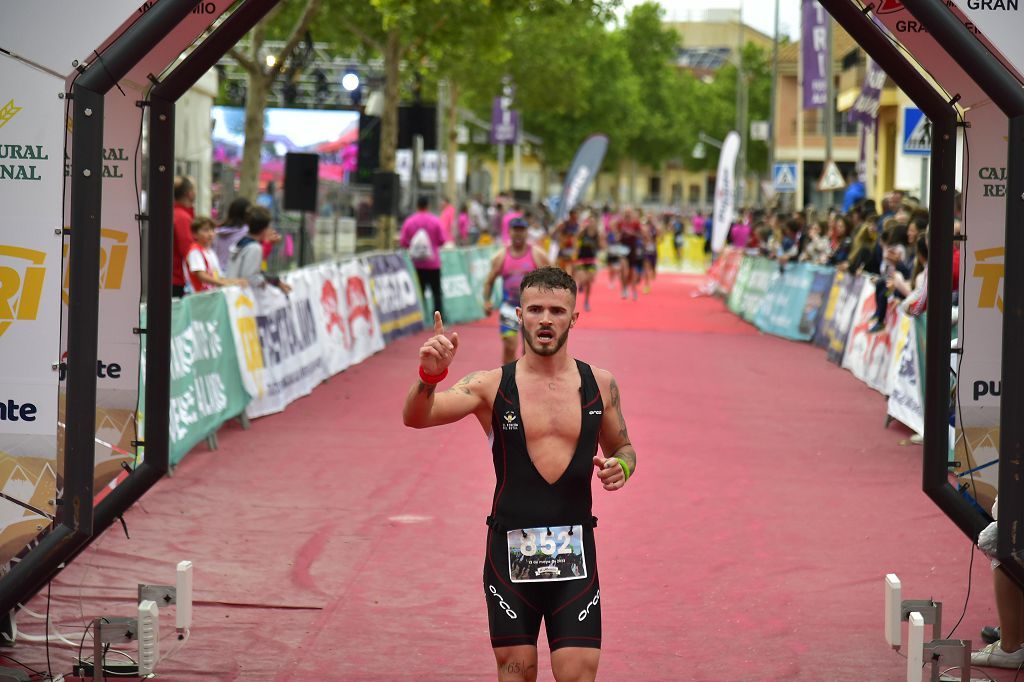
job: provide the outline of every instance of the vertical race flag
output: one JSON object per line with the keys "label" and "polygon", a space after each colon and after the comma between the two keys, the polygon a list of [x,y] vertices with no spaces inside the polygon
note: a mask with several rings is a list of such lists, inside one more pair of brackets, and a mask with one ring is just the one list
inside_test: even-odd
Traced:
{"label": "vertical race flag", "polygon": [[803,78],[803,91],[802,106],[803,110],[824,108],[827,98],[826,65],[830,50],[827,41],[826,23],[828,16],[823,8],[817,0],[803,0],[802,15],[801,61]]}
{"label": "vertical race flag", "polygon": [[886,79],[885,71],[872,59],[868,58],[865,77],[861,91],[850,110],[848,115],[850,122],[859,122],[872,129],[876,126],[881,93]]}
{"label": "vertical race flag", "polygon": [[735,198],[736,194],[735,165],[740,146],[740,138],[738,133],[730,130],[725,139],[720,154],[715,186],[712,249],[716,253],[720,252],[724,246],[730,227],[735,216]]}
{"label": "vertical race flag", "polygon": [[597,175],[608,147],[608,137],[602,134],[596,134],[587,138],[577,151],[566,177],[557,210],[556,223],[560,222],[566,218],[570,209],[577,204],[584,195],[592,180]]}

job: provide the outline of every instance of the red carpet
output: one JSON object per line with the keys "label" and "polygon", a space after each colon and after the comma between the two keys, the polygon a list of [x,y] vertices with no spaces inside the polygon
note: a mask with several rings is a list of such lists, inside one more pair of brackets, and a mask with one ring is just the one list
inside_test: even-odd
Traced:
{"label": "red carpet", "polygon": [[[905,662],[883,639],[883,575],[895,571],[903,581],[904,597],[942,600],[946,632],[958,619],[966,595],[970,544],[920,491],[920,447],[901,445],[908,432],[884,425],[884,400],[810,346],[765,336],[727,312],[720,300],[689,297],[699,278],[663,274],[652,294],[624,302],[600,279],[589,315],[584,313],[569,342],[572,353],[616,374],[639,463],[636,479],[617,494],[595,489],[605,641],[600,680],[904,680]],[[175,562],[195,561],[196,608],[193,635],[182,653],[158,668],[161,680],[494,680],[480,577],[493,473],[486,438],[472,421],[419,432],[401,426],[400,407],[415,374],[418,338],[407,338],[326,383],[282,414],[256,421],[247,433],[234,424],[222,430],[220,451],[196,450],[126,517],[132,540],[114,527],[54,582],[52,612],[71,639],[81,638],[83,614],[130,615],[138,582],[172,582]],[[497,364],[500,350],[495,318],[460,328],[461,344],[453,375]],[[976,639],[980,626],[996,622],[987,560],[976,556],[968,615],[955,634]],[[46,666],[42,645],[23,643],[8,653],[36,668]],[[67,671],[73,648],[53,647],[54,670]],[[541,646],[541,679],[551,680],[546,647]],[[21,629],[38,634],[42,627],[23,614]],[[44,611],[45,594],[29,606]]]}

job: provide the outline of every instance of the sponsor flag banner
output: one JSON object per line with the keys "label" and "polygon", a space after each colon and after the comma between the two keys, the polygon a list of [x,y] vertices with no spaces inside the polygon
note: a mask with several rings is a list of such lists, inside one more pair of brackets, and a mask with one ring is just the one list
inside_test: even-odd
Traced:
{"label": "sponsor flag banner", "polygon": [[371,304],[371,268],[365,262],[358,260],[349,260],[338,266],[338,278],[335,283],[339,292],[344,292],[342,299],[345,320],[347,325],[350,360],[351,364],[356,364],[384,348],[386,340],[383,331],[383,324],[377,313],[375,306]]}
{"label": "sponsor flag banner", "polygon": [[369,268],[373,303],[385,342],[390,343],[405,335],[421,331],[424,327],[424,314],[418,279],[411,262],[405,254],[393,253],[373,255],[366,259]]}
{"label": "sponsor flag banner", "polygon": [[483,310],[478,289],[473,287],[469,271],[468,257],[462,250],[450,249],[442,249],[441,254],[441,283],[445,321],[452,324],[476,320],[483,317]]}
{"label": "sponsor flag banner", "polygon": [[720,154],[715,183],[712,232],[712,250],[716,253],[720,253],[725,245],[729,230],[735,217],[736,186],[735,171],[735,166],[741,143],[740,136],[735,131],[731,131],[726,135]]}
{"label": "sponsor flag banner", "polygon": [[806,110],[811,109],[819,109],[825,107],[827,98],[826,61],[831,55],[831,48],[828,44],[827,22],[831,19],[817,0],[803,0],[802,10],[801,63],[803,83],[802,94],[802,108]]}
{"label": "sponsor flag banner", "polygon": [[842,287],[836,302],[835,313],[830,325],[826,325],[826,333],[828,338],[827,355],[828,360],[837,364],[842,365],[851,326],[861,298],[862,289],[869,287],[865,277],[852,275],[845,273],[837,273],[837,281],[842,275]]}
{"label": "sponsor flag banner", "polygon": [[919,435],[924,433],[924,418],[923,397],[924,393],[923,350],[925,317],[912,318],[899,311],[893,356],[895,360],[892,364],[892,388],[887,405],[887,414],[905,425]]}
{"label": "sponsor flag banner", "polygon": [[804,340],[808,337],[800,332],[800,325],[814,275],[810,267],[803,264],[794,264],[784,270],[782,274],[774,279],[766,290],[759,307],[754,317],[754,323],[761,331],[793,340]]}
{"label": "sponsor flag banner", "polygon": [[883,69],[872,59],[868,56],[867,60],[865,77],[860,93],[848,113],[848,120],[852,122],[860,122],[867,128],[873,129],[876,125],[881,93],[887,77]]}
{"label": "sponsor flag banner", "polygon": [[[4,208],[0,221],[0,375],[4,389],[0,413],[0,481],[5,495],[0,501],[0,565],[5,565],[48,527],[55,512],[56,479],[62,468],[58,438],[59,403],[58,399],[61,311],[60,305],[63,162],[65,102],[56,96],[65,89],[62,80],[0,53],[0,150],[0,201]],[[5,14],[4,25],[14,29]]]}
{"label": "sponsor flag banner", "polygon": [[597,175],[599,171],[608,147],[608,138],[600,133],[589,137],[583,142],[577,151],[566,177],[556,213],[556,223],[565,219],[568,215],[569,211],[583,199],[590,184]]}
{"label": "sponsor flag banner", "polygon": [[175,301],[172,311],[170,425],[170,459],[172,465],[177,465],[189,450],[229,419],[242,413],[251,398],[243,387],[226,298],[219,291],[187,297]]}
{"label": "sponsor flag banner", "polygon": [[874,282],[869,281],[862,289],[849,335],[842,365],[870,387],[886,395],[892,392],[888,384],[889,378],[890,356],[897,327],[898,307],[896,301],[888,301],[884,314],[885,329],[872,334],[869,330],[876,320],[876,306]]}

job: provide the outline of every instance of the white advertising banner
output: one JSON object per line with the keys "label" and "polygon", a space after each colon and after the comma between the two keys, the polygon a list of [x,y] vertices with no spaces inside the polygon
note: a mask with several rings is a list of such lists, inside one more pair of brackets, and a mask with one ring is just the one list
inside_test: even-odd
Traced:
{"label": "white advertising banner", "polygon": [[0,47],[13,55],[43,67],[56,74],[67,75],[74,71],[73,61],[90,61],[93,51],[109,41],[111,35],[121,33],[154,4],[154,0],[141,3],[137,0],[108,0],[78,3],[61,0],[34,0],[27,2],[8,0],[3,3],[2,12],[3,20],[0,24]]}
{"label": "white advertising banner", "polygon": [[343,297],[345,314],[351,346],[350,351],[352,365],[385,348],[385,343],[381,323],[370,300],[370,267],[364,261],[350,260],[340,264],[338,270],[339,278],[336,282],[339,292],[344,292]]}
{"label": "white advertising banner", "polygon": [[892,371],[892,387],[887,405],[887,414],[905,425],[916,433],[924,435],[924,411],[922,397],[922,387],[921,362],[915,320],[900,311],[898,318],[893,354]]}
{"label": "white advertising banner", "polygon": [[307,268],[301,271],[309,281],[309,285],[318,302],[313,308],[317,321],[326,374],[333,375],[342,371],[352,364],[351,349],[353,345],[346,318],[346,308],[340,284],[341,277],[338,266],[333,263],[326,263],[315,267]]}
{"label": "white advertising banner", "polygon": [[0,54],[0,83],[4,84],[0,99],[0,205],[4,206],[0,222],[0,487],[5,496],[23,504],[0,498],[0,563],[6,564],[48,524],[54,505],[58,418],[58,373],[55,368],[60,352],[61,214],[65,102],[58,98],[64,83],[52,75]]}
{"label": "white advertising banner", "polygon": [[1024,73],[1024,42],[1021,37],[1024,26],[1024,15],[1019,6],[1019,0],[952,0],[965,18],[979,30],[991,51],[998,56],[1002,56],[1004,62],[1013,68],[1019,74]]}
{"label": "white advertising banner", "polygon": [[852,324],[850,328],[842,365],[870,387],[887,395],[892,388],[888,385],[890,355],[896,328],[897,309],[894,303],[888,305],[885,311],[885,330],[875,333],[869,331],[875,321],[876,309],[875,289],[874,282],[869,280],[862,288],[855,310]]}
{"label": "white advertising banner", "polygon": [[716,177],[714,204],[712,244],[713,251],[717,253],[721,251],[725,244],[728,233],[735,215],[736,189],[735,166],[741,142],[738,133],[730,130],[725,139],[720,154]]}
{"label": "white advertising banner", "polygon": [[[963,348],[958,381],[961,408],[958,417],[959,434],[970,448],[964,449],[961,441],[957,458],[972,468],[998,458],[1001,369],[1006,190],[1006,117],[993,104],[967,111],[968,128],[969,164],[964,176],[965,227],[968,238],[962,248],[962,285],[959,297],[960,308],[959,333]],[[992,487],[996,489],[997,465],[979,472],[976,478],[992,476]],[[993,129],[999,134],[987,134]]]}

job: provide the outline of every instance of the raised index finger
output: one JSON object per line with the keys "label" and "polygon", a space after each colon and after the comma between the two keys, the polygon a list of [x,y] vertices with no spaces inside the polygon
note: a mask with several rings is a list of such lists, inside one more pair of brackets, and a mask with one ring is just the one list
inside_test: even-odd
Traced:
{"label": "raised index finger", "polygon": [[444,328],[442,319],[440,311],[435,311],[434,316],[434,331],[435,335],[442,335],[444,332]]}

